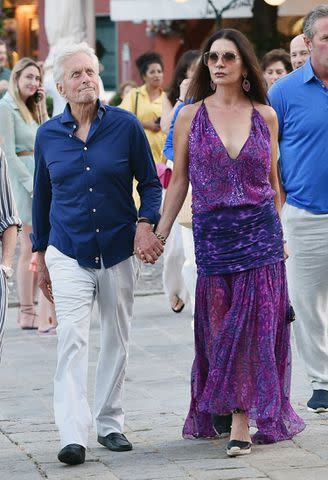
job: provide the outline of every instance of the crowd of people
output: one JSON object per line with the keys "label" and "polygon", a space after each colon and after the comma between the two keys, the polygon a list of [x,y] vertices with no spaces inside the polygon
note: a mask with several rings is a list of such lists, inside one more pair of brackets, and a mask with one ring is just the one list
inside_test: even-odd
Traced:
{"label": "crowd of people", "polygon": [[[58,460],[71,465],[83,463],[93,418],[86,397],[90,316],[95,298],[98,302],[101,331],[101,345],[95,383],[95,419],[99,443],[112,451],[130,451],[133,447],[124,434],[124,413],[122,400],[135,288],[142,264],[155,263],[164,254],[163,283],[173,313],[180,313],[189,302],[194,320],[195,358],[192,366],[190,408],[182,430],[184,438],[230,436],[226,451],[232,457],[251,453],[252,445],[291,439],[306,426],[290,404],[291,359],[290,328],[293,321],[296,345],[314,393],[306,404],[313,413],[328,412],[328,344],[327,333],[328,299],[327,265],[328,259],[328,157],[326,101],[328,88],[328,4],[316,7],[305,17],[303,32],[290,42],[290,53],[280,48],[268,52],[259,63],[248,37],[235,29],[222,29],[209,36],[201,50],[186,51],[179,60],[167,92],[163,90],[164,66],[160,54],[148,51],[136,59],[142,85],[125,84],[120,91],[120,109],[100,102],[99,63],[92,49],[85,43],[61,46],[54,56],[52,66],[53,80],[66,105],[63,112],[48,119],[41,67],[31,59],[20,59],[9,75],[2,64],[0,89],[7,90],[0,103],[1,164],[1,235],[2,243],[0,333],[1,342],[7,302],[7,284],[18,231],[22,229],[17,277],[20,310],[18,322],[22,329],[38,329],[39,335],[58,335],[58,357],[54,385],[54,408],[61,444]],[[172,173],[164,183],[163,166]],[[37,296],[37,282],[44,296]],[[0,41],[0,63],[4,45]],[[258,429],[251,438],[250,427]]]}

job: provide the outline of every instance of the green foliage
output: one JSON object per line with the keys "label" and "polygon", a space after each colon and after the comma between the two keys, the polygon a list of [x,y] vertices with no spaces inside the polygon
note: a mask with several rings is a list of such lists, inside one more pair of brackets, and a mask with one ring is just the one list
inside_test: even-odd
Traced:
{"label": "green foliage", "polygon": [[52,97],[48,96],[46,96],[46,105],[49,118],[50,117],[52,117],[53,111],[53,101]]}

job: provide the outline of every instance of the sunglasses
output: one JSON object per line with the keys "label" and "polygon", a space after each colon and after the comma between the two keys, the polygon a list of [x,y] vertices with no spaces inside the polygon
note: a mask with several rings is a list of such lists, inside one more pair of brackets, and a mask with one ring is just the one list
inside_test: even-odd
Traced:
{"label": "sunglasses", "polygon": [[214,51],[208,51],[204,53],[203,58],[204,63],[206,66],[215,64],[219,61],[220,57],[225,63],[230,63],[234,62],[239,58],[240,58],[235,52],[229,51],[218,52]]}

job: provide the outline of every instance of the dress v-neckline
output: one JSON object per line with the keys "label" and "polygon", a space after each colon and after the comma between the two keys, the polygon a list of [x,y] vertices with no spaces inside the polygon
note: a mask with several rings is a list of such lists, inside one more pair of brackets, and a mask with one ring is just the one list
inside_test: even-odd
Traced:
{"label": "dress v-neckline", "polygon": [[226,154],[231,161],[237,161],[248,143],[249,140],[251,136],[253,129],[253,118],[255,113],[255,109],[253,105],[252,109],[251,120],[251,124],[249,134],[241,148],[238,154],[235,158],[232,158],[229,153],[220,136],[216,130],[209,116],[207,108],[205,102],[203,102],[203,104],[208,122],[210,126],[213,130],[216,136],[224,149],[226,153]]}

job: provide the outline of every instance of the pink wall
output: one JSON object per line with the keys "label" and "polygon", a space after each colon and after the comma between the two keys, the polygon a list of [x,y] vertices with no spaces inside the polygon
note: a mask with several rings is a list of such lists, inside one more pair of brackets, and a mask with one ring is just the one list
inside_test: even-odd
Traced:
{"label": "pink wall", "polygon": [[146,22],[138,23],[138,24],[131,22],[118,22],[118,64],[119,84],[121,81],[122,76],[121,65],[121,59],[122,43],[128,43],[130,47],[131,59],[131,77],[140,85],[141,81],[138,71],[135,65],[135,59],[141,54],[148,50],[152,50],[156,51],[162,55],[164,66],[164,82],[166,86],[169,83],[175,62],[175,55],[181,44],[180,38],[175,36],[171,37],[165,37],[158,35],[151,37],[146,36],[145,30],[146,26]]}

